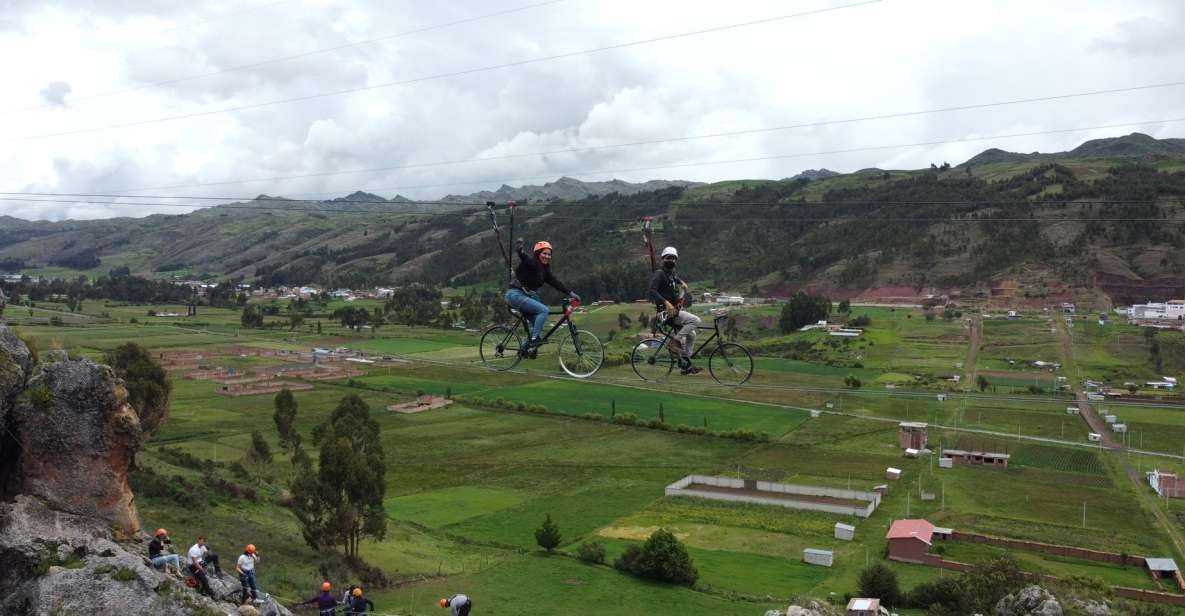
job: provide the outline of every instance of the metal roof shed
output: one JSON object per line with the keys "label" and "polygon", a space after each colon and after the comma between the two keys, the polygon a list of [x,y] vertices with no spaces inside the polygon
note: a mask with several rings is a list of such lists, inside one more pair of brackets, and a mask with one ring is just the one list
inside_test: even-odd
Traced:
{"label": "metal roof shed", "polygon": [[1178,568],[1174,560],[1170,558],[1146,558],[1146,565],[1150,571],[1161,573],[1168,573],[1170,574],[1178,570]]}

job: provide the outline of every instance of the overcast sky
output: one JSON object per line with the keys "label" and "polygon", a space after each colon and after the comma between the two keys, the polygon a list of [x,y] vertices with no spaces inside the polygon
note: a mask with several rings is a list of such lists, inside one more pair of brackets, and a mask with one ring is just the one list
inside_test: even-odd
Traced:
{"label": "overcast sky", "polygon": [[[445,74],[839,6],[859,0],[560,0],[479,0],[420,2],[411,0],[77,1],[0,1],[0,141],[0,191],[250,197],[260,194],[329,198],[359,190],[424,199],[571,176],[586,180],[782,178],[806,169],[916,168],[943,161],[957,163],[990,146],[1025,152],[1067,150],[1087,139],[1140,131],[1159,137],[1185,137],[1185,117],[1185,86],[673,143],[438,165],[422,165],[789,125],[1185,80],[1185,2],[891,0],[721,31],[516,66],[221,113],[208,112]],[[40,204],[0,201],[0,213],[33,219],[90,218],[180,211],[160,206]],[[1117,124],[1136,126],[915,147],[869,148]],[[274,180],[270,178],[411,165],[415,168]],[[323,53],[307,53],[380,37],[384,40]],[[694,165],[690,164],[776,156],[773,160]],[[298,53],[306,56],[283,62],[262,63]],[[204,116],[154,122],[187,113]],[[469,22],[392,36],[465,20]]]}

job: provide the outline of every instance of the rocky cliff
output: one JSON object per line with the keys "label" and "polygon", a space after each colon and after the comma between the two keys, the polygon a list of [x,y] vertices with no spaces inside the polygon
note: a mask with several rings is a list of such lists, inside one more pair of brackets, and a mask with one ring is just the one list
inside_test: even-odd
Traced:
{"label": "rocky cliff", "polygon": [[109,367],[86,360],[74,360],[57,351],[39,358],[0,320],[0,564],[0,613],[16,615],[80,614],[96,615],[161,614],[266,614],[288,616],[289,612],[269,598],[257,607],[237,607],[238,583],[228,575],[211,581],[217,599],[202,597],[177,580],[153,569],[145,558],[147,537],[139,532],[139,520],[126,475],[142,438],[137,412],[128,404],[126,390]]}

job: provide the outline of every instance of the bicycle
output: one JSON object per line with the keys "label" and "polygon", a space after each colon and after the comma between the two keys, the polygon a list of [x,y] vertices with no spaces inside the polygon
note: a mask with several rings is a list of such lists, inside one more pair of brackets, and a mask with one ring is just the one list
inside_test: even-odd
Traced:
{"label": "bicycle", "polygon": [[[540,339],[539,345],[547,344],[551,336],[562,326],[567,325],[567,335],[560,340],[558,351],[560,365],[564,372],[575,378],[586,378],[596,373],[604,362],[604,347],[597,337],[589,331],[577,329],[571,318],[573,310],[580,306],[579,300],[565,299],[561,312],[549,311],[548,315],[563,315]],[[526,316],[517,309],[507,306],[514,322],[491,326],[483,333],[479,345],[479,352],[482,362],[492,370],[503,371],[512,369],[525,357],[534,359],[537,347],[524,351],[522,347],[523,334],[529,339],[531,326]]]}
{"label": "bicycle", "polygon": [[[713,334],[691,353],[691,359],[696,358],[712,341],[717,342],[707,356],[709,373],[716,382],[724,386],[737,387],[748,381],[753,371],[753,360],[750,351],[738,343],[725,341],[720,332],[720,322],[727,319],[727,315],[716,315],[712,327],[698,326],[698,330],[712,330]],[[662,338],[650,338],[640,341],[631,352],[630,363],[635,373],[646,382],[660,382],[668,376],[678,362],[678,352],[669,345],[677,329],[667,324],[664,312],[659,313],[660,324],[657,329],[663,334]]]}

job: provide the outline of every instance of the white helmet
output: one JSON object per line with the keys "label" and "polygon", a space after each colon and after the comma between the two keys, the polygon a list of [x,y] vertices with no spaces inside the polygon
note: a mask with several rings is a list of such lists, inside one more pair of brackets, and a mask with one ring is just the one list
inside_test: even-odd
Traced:
{"label": "white helmet", "polygon": [[667,246],[662,250],[661,254],[661,258],[664,258],[668,256],[673,256],[678,258],[678,253],[675,247],[671,246]]}

